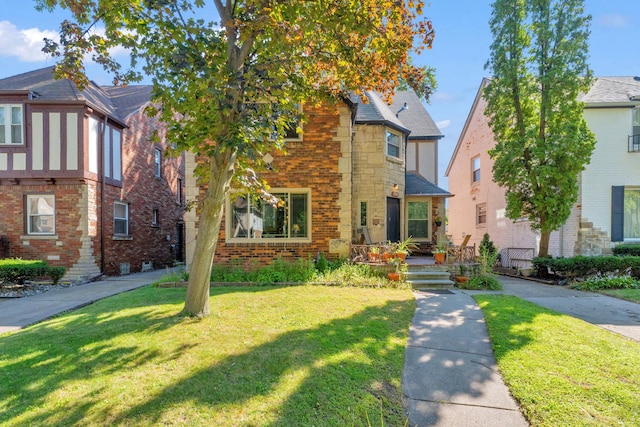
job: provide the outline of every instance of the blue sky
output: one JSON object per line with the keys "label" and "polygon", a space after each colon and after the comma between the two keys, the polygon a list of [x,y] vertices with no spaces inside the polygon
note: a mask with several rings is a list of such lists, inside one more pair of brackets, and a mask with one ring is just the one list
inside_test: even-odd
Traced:
{"label": "blue sky", "polygon": [[[414,64],[435,66],[438,88],[427,108],[445,136],[439,145],[439,186],[447,188],[446,180],[443,176],[482,78],[487,75],[484,66],[488,58],[491,36],[488,26],[491,10],[491,0],[426,0],[430,5],[423,13],[432,20],[436,31],[436,38],[432,49],[415,58]],[[640,75],[640,56],[637,51],[640,40],[640,0],[585,0],[586,12],[592,16],[590,43],[590,65],[596,76],[631,76]],[[52,65],[53,61],[47,58],[40,52],[43,37],[55,37],[60,22],[66,16],[62,13],[40,13],[35,10],[33,2],[22,0],[0,0],[0,78]],[[100,84],[110,84],[110,77],[104,74],[99,67],[89,66],[89,78]]]}

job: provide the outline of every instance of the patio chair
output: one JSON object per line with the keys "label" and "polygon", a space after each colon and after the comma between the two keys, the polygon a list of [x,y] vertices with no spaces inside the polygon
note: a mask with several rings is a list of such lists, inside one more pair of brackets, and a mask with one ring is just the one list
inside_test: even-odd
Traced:
{"label": "patio chair", "polygon": [[461,245],[450,245],[447,249],[447,263],[457,263],[455,262],[463,263],[465,259],[465,249],[467,246],[471,236],[470,234],[467,234],[464,239]]}

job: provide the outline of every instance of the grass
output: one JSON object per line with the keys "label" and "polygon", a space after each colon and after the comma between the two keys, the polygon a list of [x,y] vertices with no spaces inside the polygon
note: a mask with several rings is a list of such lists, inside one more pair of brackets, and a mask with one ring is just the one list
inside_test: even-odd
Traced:
{"label": "grass", "polygon": [[44,425],[51,426],[127,426],[178,425],[201,426],[333,426],[404,425],[400,383],[408,329],[415,307],[415,301],[408,290],[347,288],[314,286],[215,288],[211,291],[211,316],[202,320],[176,316],[183,306],[185,289],[147,287],[112,297],[18,332],[0,336],[0,426]]}
{"label": "grass", "polygon": [[513,296],[497,296],[479,295],[475,297],[484,313],[490,338],[501,373],[512,394],[519,403],[532,426],[640,426],[640,364],[637,359],[640,354],[640,344],[577,319],[551,311]]}
{"label": "grass", "polygon": [[598,292],[603,294],[630,301],[640,303],[640,289],[608,289],[606,290],[599,290]]}

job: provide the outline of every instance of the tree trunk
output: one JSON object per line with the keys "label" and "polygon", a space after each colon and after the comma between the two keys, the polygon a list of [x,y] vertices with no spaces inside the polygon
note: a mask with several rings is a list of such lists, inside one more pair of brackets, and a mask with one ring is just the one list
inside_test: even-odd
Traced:
{"label": "tree trunk", "polygon": [[230,187],[230,183],[233,176],[236,156],[235,150],[230,149],[210,159],[210,172],[208,189],[203,202],[203,207],[199,219],[194,256],[189,272],[189,279],[184,309],[182,314],[205,318],[209,313],[210,276],[222,218],[225,199]]}
{"label": "tree trunk", "polygon": [[550,231],[541,231],[541,236],[540,240],[538,256],[543,257],[547,256],[549,251]]}

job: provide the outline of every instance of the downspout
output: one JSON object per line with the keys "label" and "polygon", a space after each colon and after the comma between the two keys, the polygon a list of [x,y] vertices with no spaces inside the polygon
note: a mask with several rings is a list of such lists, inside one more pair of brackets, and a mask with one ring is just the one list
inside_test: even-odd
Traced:
{"label": "downspout", "polygon": [[100,198],[100,241],[101,263],[101,273],[105,274],[106,263],[105,246],[105,229],[104,225],[105,221],[104,207],[105,195],[105,187],[104,158],[104,146],[106,138],[106,133],[108,128],[107,124],[108,116],[105,115],[102,132],[102,138],[99,138],[99,165],[98,165],[100,185],[101,185]]}

